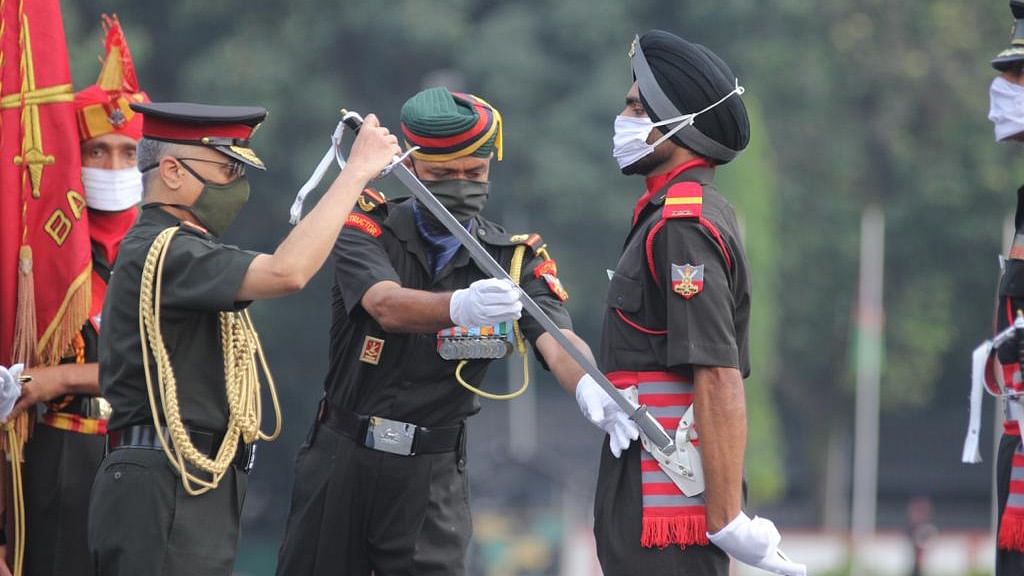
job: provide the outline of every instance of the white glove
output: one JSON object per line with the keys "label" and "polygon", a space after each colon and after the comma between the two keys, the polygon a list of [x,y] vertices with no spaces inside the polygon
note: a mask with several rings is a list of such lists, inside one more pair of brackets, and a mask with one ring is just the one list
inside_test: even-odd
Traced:
{"label": "white glove", "polygon": [[12,410],[16,402],[21,395],[21,385],[19,378],[24,368],[24,364],[16,364],[8,368],[0,365],[0,421],[5,421]]}
{"label": "white glove", "polygon": [[707,533],[709,540],[729,555],[739,561],[754,567],[784,576],[806,576],[807,570],[805,565],[792,562],[778,548],[781,541],[781,536],[772,521],[755,516],[752,520],[741,511],[740,514],[725,527],[714,534]]}
{"label": "white glove", "polygon": [[589,374],[584,374],[577,383],[576,392],[576,398],[582,412],[589,420],[608,434],[610,438],[610,449],[614,457],[619,458],[622,452],[628,448],[631,442],[639,438],[639,428],[622,409]]}
{"label": "white glove", "polygon": [[457,326],[472,327],[487,326],[506,321],[520,319],[522,306],[519,300],[519,290],[513,283],[507,280],[490,278],[476,281],[467,288],[454,291],[450,300],[449,311],[452,322]]}

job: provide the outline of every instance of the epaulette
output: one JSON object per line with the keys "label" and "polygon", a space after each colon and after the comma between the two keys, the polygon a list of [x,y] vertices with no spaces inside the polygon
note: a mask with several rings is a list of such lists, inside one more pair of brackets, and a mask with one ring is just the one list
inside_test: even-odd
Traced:
{"label": "epaulette", "polygon": [[692,181],[684,181],[672,185],[668,190],[665,196],[661,219],[686,218],[700,218],[702,213],[703,195],[703,188],[700,183]]}
{"label": "epaulette", "polygon": [[480,227],[476,234],[482,241],[495,246],[507,246],[524,245],[528,247],[532,252],[536,252],[544,247],[544,242],[540,234],[536,233],[524,234],[526,233],[508,234],[501,230],[487,229]]}
{"label": "epaulette", "polygon": [[[553,295],[563,302],[568,300],[569,296],[557,275],[557,264],[547,251],[547,247],[539,233],[520,234],[503,234],[499,235],[491,233],[479,235],[483,239],[492,245],[511,246],[524,246],[528,250],[519,256],[519,264],[513,264],[513,268],[519,268],[523,262],[533,257],[540,257],[540,261],[533,269],[533,276],[544,281]],[[514,271],[510,269],[510,273]]]}
{"label": "epaulette", "polygon": [[[351,212],[344,223],[344,227],[355,229],[375,238],[381,237],[382,228],[378,220],[387,217],[387,207],[386,200],[383,194],[367,186],[357,200],[357,209]],[[373,212],[372,216],[368,215]]]}
{"label": "epaulette", "polygon": [[384,195],[380,192],[372,188],[366,187],[357,199],[357,205],[361,211],[368,213],[372,212],[381,206],[385,206],[387,201]]}
{"label": "epaulette", "polygon": [[182,220],[178,226],[181,231],[200,237],[212,237],[209,231],[203,227],[190,221]]}
{"label": "epaulette", "polygon": [[727,268],[732,269],[732,258],[719,230],[711,221],[704,217],[702,212],[703,202],[703,187],[699,182],[689,181],[683,181],[672,185],[668,190],[665,196],[660,221],[656,222],[648,231],[645,241],[645,251],[648,268],[655,282],[660,284],[656,263],[654,257],[654,240],[658,233],[664,226],[667,220],[676,219],[693,219],[706,230],[719,249]]}

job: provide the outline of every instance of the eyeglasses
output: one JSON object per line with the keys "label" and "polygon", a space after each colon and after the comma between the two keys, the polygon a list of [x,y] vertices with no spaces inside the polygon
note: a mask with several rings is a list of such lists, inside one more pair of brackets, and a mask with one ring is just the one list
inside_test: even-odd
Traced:
{"label": "eyeglasses", "polygon": [[232,179],[245,175],[245,164],[240,161],[232,159],[225,162],[206,159],[182,157],[175,158],[180,162],[185,160],[202,162],[215,164],[227,169],[229,175]]}

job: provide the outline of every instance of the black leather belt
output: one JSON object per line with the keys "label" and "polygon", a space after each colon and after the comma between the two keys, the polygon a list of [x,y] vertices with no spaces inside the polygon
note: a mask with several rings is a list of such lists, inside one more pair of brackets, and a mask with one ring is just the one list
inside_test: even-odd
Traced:
{"label": "black leather belt", "polygon": [[438,427],[425,427],[375,416],[360,415],[350,411],[329,406],[327,402],[322,400],[317,420],[328,428],[355,441],[368,448],[401,455],[432,454],[454,452],[461,449],[464,439],[464,422],[457,425]]}
{"label": "black leather belt", "polygon": [[[108,431],[107,436],[107,451],[112,452],[121,449],[133,448],[138,449],[163,450],[158,434],[162,434],[167,442],[170,443],[170,436],[168,430],[162,426],[159,430],[151,425],[135,425],[120,429]],[[224,434],[187,428],[191,441],[196,448],[209,458],[214,459]],[[239,441],[239,446],[232,464],[244,472],[249,472],[253,468],[255,457],[255,443],[249,444]]]}

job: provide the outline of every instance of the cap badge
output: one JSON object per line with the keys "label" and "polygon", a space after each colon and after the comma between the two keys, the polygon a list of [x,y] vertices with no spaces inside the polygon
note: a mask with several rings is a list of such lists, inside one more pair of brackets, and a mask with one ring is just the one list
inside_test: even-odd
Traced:
{"label": "cap badge", "polygon": [[127,118],[121,109],[117,107],[108,117],[108,122],[114,127],[119,129],[127,122]]}

